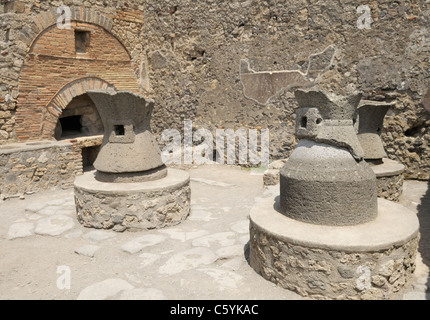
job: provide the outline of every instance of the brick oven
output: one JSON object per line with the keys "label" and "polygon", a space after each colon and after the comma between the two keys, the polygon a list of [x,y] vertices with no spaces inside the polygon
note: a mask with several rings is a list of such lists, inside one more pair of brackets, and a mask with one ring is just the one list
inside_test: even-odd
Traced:
{"label": "brick oven", "polygon": [[[0,194],[6,194],[2,185],[15,184],[14,192],[21,193],[31,189],[33,176],[24,156],[20,156],[20,146],[27,150],[28,144],[34,141],[51,141],[38,150],[42,153],[51,147],[63,152],[65,148],[59,148],[57,143],[64,143],[69,153],[79,160],[70,159],[70,164],[66,164],[67,170],[79,174],[94,161],[102,141],[103,125],[95,105],[86,93],[89,90],[105,89],[110,88],[138,93],[138,85],[130,54],[123,44],[112,32],[113,20],[96,12],[78,7],[72,13],[70,28],[58,28],[57,23],[58,15],[53,11],[36,17],[30,29],[39,31],[33,35],[25,34],[25,36],[30,37],[28,50],[20,73],[16,105],[14,134],[17,142],[12,150],[10,145],[4,153],[0,150],[0,161],[22,165],[21,167],[13,166],[16,173],[20,167],[26,174],[16,176],[5,174],[8,178],[8,182],[0,181]],[[31,182],[26,184],[25,177]],[[37,159],[37,154],[31,156]]]}
{"label": "brick oven", "polygon": [[[119,90],[126,90],[138,92],[137,82],[133,72],[130,56],[128,52],[120,41],[108,31],[110,25],[109,18],[99,19],[105,23],[99,25],[82,21],[72,20],[69,28],[59,28],[56,23],[44,29],[32,42],[21,72],[19,83],[19,94],[17,103],[15,132],[18,141],[39,140],[55,140],[73,139],[79,141],[79,145],[85,148],[95,148],[101,144],[101,138],[93,138],[103,133],[103,127],[97,111],[92,101],[86,94],[86,90],[101,89],[113,87]],[[94,156],[93,152],[83,151],[84,164],[90,164]],[[86,154],[92,155],[89,159],[85,159]]]}

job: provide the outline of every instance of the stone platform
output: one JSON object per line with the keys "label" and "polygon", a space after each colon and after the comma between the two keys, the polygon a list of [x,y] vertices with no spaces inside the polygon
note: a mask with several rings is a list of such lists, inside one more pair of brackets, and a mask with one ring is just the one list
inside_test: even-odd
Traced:
{"label": "stone platform", "polygon": [[279,212],[279,197],[264,199],[253,206],[250,213],[250,265],[266,279],[286,289],[295,291],[301,295],[315,299],[390,299],[408,283],[415,268],[415,255],[419,239],[419,223],[415,213],[402,206],[384,199],[378,199],[378,217],[373,221],[354,226],[328,226],[309,224],[288,218]]}
{"label": "stone platform", "polygon": [[370,165],[375,174],[377,179],[377,183],[378,197],[386,199],[392,201],[398,202],[400,197],[402,193],[403,187],[405,166],[399,162],[386,158],[382,158],[383,163],[376,165]]}
{"label": "stone platform", "polygon": [[112,229],[116,231],[123,231],[127,229],[155,229],[178,224],[190,214],[190,198],[191,194],[189,184],[190,179],[188,173],[182,170],[168,169],[167,177],[153,181],[124,183],[111,183],[101,182],[95,179],[96,172],[92,171],[76,178],[74,185],[75,191],[75,197],[78,219],[84,226],[102,229]]}

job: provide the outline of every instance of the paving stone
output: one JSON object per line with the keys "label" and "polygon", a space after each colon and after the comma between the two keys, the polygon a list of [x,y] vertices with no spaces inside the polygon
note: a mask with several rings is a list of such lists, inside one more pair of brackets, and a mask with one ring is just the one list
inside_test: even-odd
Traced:
{"label": "paving stone", "polygon": [[428,288],[427,289],[427,285],[421,284],[413,284],[413,290],[416,291],[422,292],[426,292]]}
{"label": "paving stone", "polygon": [[7,238],[10,240],[17,238],[21,238],[30,236],[34,234],[33,230],[34,228],[34,224],[29,222],[22,222],[18,223],[15,223],[10,226],[8,231]]}
{"label": "paving stone", "polygon": [[82,255],[90,257],[94,257],[96,251],[100,249],[100,246],[92,245],[85,245],[76,249],[75,252],[76,253],[80,255]]}
{"label": "paving stone", "polygon": [[238,271],[244,262],[244,257],[235,257],[237,258],[229,259],[224,263],[220,266],[222,267],[229,270],[234,271]]}
{"label": "paving stone", "polygon": [[105,230],[95,230],[87,233],[82,237],[85,239],[89,239],[89,240],[97,242],[112,238],[116,236],[116,235],[114,232]]}
{"label": "paving stone", "polygon": [[61,212],[63,208],[60,206],[46,206],[46,207],[38,211],[37,213],[43,215],[53,215],[60,214],[60,210]]}
{"label": "paving stone", "polygon": [[73,228],[74,226],[74,222],[72,218],[67,216],[61,215],[54,215],[44,218],[40,219],[37,223],[35,230],[35,233],[41,235],[57,236]]}
{"label": "paving stone", "polygon": [[174,275],[182,272],[186,270],[190,270],[202,265],[208,265],[214,262],[218,259],[218,256],[216,255],[209,249],[201,247],[198,247],[181,252],[174,255],[163,265],[159,268],[159,272],[163,274]]}
{"label": "paving stone", "polygon": [[238,238],[238,242],[244,245],[246,245],[249,241],[250,240],[249,235],[243,235],[245,236],[240,236],[242,237]]}
{"label": "paving stone", "polygon": [[139,267],[138,268],[140,269],[148,266],[152,264],[159,259],[160,259],[161,255],[157,254],[149,253],[143,253],[138,256],[143,259]]}
{"label": "paving stone", "polygon": [[34,213],[29,215],[28,215],[27,219],[29,220],[33,220],[32,221],[40,219],[42,216]]}
{"label": "paving stone", "polygon": [[82,237],[83,231],[81,230],[76,230],[74,231],[73,231],[65,235],[65,238],[70,239],[75,239],[80,237],[81,235]]}
{"label": "paving stone", "polygon": [[130,290],[134,288],[133,286],[126,281],[122,279],[116,278],[108,279],[91,285],[82,290],[76,300],[105,300],[114,297],[122,291],[126,290]]}
{"label": "paving stone", "polygon": [[34,202],[36,203],[32,203],[26,206],[25,211],[36,213],[41,210],[47,206],[47,204],[43,202]]}
{"label": "paving stone", "polygon": [[226,259],[239,256],[243,256],[244,254],[244,246],[242,245],[231,245],[233,246],[229,246],[221,248],[216,251],[216,254],[220,257],[218,258]]}
{"label": "paving stone", "polygon": [[249,234],[249,220],[242,220],[233,224],[230,228],[233,231],[238,233]]}
{"label": "paving stone", "polygon": [[68,200],[64,199],[54,199],[56,200],[51,200],[47,202],[47,205],[52,206],[59,206],[63,204]]}
{"label": "paving stone", "polygon": [[194,182],[198,182],[213,186],[226,187],[233,187],[236,185],[221,182],[207,179],[201,178],[191,178],[190,180]]}
{"label": "paving stone", "polygon": [[430,294],[425,294],[427,293],[423,292],[411,291],[413,292],[409,292],[405,294],[404,293],[403,300],[429,300],[430,298]]}
{"label": "paving stone", "polygon": [[64,215],[76,215],[76,209],[74,206],[73,208],[67,207],[62,207],[61,209],[57,211],[57,214]]}
{"label": "paving stone", "polygon": [[190,240],[210,234],[208,233],[210,232],[205,230],[187,231],[183,231],[179,229],[168,229],[164,230],[159,230],[160,233],[168,234],[169,235],[171,239],[179,240],[183,242]]}
{"label": "paving stone", "polygon": [[160,235],[145,235],[132,240],[124,244],[121,248],[124,251],[133,254],[138,252],[142,250],[143,248],[155,245],[165,240],[165,237]]}
{"label": "paving stone", "polygon": [[221,246],[228,246],[232,245],[236,242],[235,233],[231,232],[223,232],[219,233],[216,233],[205,236],[195,239],[192,241],[192,245],[196,247],[200,246],[203,247],[210,247],[213,242],[217,243]]}
{"label": "paving stone", "polygon": [[218,218],[214,218],[212,217],[213,213],[203,210],[196,210],[192,208],[190,216],[189,215],[188,220],[195,221],[205,221],[207,222],[212,220],[216,220]]}
{"label": "paving stone", "polygon": [[243,278],[242,276],[234,272],[215,268],[199,268],[197,270],[205,273],[214,279],[214,280],[218,285],[218,287],[220,291],[224,291],[226,289],[236,289],[240,283],[240,282]]}
{"label": "paving stone", "polygon": [[118,300],[165,300],[167,299],[162,291],[158,289],[152,288],[134,288],[136,289],[131,289],[123,291],[120,296]]}

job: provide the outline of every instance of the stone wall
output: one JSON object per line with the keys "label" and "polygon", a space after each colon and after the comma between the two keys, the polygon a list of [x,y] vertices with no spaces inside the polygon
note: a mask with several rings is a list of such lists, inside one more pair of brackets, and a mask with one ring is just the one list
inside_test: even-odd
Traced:
{"label": "stone wall", "polygon": [[[16,140],[15,125],[16,100],[20,93],[18,84],[21,70],[28,48],[25,34],[31,35],[29,22],[63,4],[72,6],[75,19],[92,19],[95,11],[112,20],[110,32],[125,46],[131,57],[131,68],[141,93],[156,100],[152,126],[158,136],[167,128],[183,130],[183,120],[193,120],[194,129],[205,128],[213,132],[217,129],[266,128],[270,130],[271,160],[286,158],[296,143],[294,136],[294,119],[297,106],[293,93],[293,88],[314,85],[341,95],[356,88],[364,92],[364,99],[394,101],[395,105],[387,115],[382,136],[388,156],[406,165],[405,178],[430,179],[429,118],[422,104],[429,87],[430,43],[429,37],[430,3],[423,1],[352,1],[332,2],[324,0],[309,1],[299,0],[293,2],[284,0],[184,1],[159,0],[142,2],[137,0],[33,1],[26,0],[18,1],[3,0],[0,6],[0,138],[4,142]],[[366,11],[356,11],[360,5],[366,5],[372,20],[369,29],[359,27]],[[282,81],[272,82],[275,73],[282,77]]]}
{"label": "stone wall", "polygon": [[24,196],[25,194],[49,190],[54,190],[58,188],[70,188],[73,184],[74,179],[76,175],[82,173],[82,168],[81,149],[72,143],[46,142],[36,142],[9,144],[0,147],[0,195],[1,199],[18,196]]}
{"label": "stone wall", "polygon": [[404,175],[402,174],[395,175],[386,177],[377,177],[377,183],[378,197],[386,199],[392,201],[398,202],[400,197],[403,193],[403,189]]}

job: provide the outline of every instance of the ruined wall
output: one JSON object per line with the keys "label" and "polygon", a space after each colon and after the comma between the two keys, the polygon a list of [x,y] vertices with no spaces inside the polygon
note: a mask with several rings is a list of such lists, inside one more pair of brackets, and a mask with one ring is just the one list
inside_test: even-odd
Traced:
{"label": "ruined wall", "polygon": [[[19,91],[19,75],[27,50],[19,36],[29,19],[60,5],[64,4],[102,13],[112,20],[112,32],[121,41],[131,54],[132,68],[142,93],[156,100],[152,126],[157,136],[166,128],[183,129],[183,120],[191,119],[195,128],[217,129],[260,128],[270,130],[271,160],[287,157],[296,143],[293,126],[297,105],[293,95],[293,88],[313,85],[340,94],[357,89],[363,91],[366,99],[394,101],[396,106],[388,112],[383,131],[383,139],[388,156],[406,165],[406,178],[430,179],[429,116],[421,103],[429,88],[430,42],[430,3],[423,1],[352,1],[332,2],[324,0],[304,1],[269,0],[189,1],[170,0],[144,1],[88,0],[84,1],[16,1],[13,10],[0,5],[0,10],[10,12],[1,15],[0,44],[0,138],[7,142],[14,138],[14,112]],[[356,12],[360,4],[368,6],[372,20],[369,28],[362,28],[364,11]]]}
{"label": "ruined wall", "polygon": [[4,198],[19,196],[24,196],[25,194],[49,190],[54,190],[58,188],[70,188],[73,184],[75,175],[82,173],[82,160],[81,150],[74,143],[56,142],[46,142],[39,142],[17,143],[0,146],[0,201]]}
{"label": "ruined wall", "polygon": [[[167,1],[149,2],[145,12],[145,42],[150,82],[158,107],[153,117],[166,120],[156,123],[159,130],[167,126],[181,128],[183,119],[192,118],[196,127],[214,128],[270,128],[271,159],[282,158],[288,155],[295,143],[293,126],[296,103],[290,86],[307,82],[316,83],[322,88],[340,94],[356,88],[363,91],[365,99],[396,101],[395,105],[386,118],[383,139],[389,157],[400,161],[407,166],[406,177],[428,179],[430,174],[429,124],[430,118],[421,104],[429,86],[429,56],[430,42],[429,31],[430,3],[423,1],[346,1],[339,2],[322,1],[191,1],[187,3]],[[305,76],[301,79],[290,77],[285,85],[277,91],[270,87],[263,90],[276,92],[266,100],[257,101],[258,92],[253,96],[245,96],[247,89],[241,69],[245,61],[254,72],[260,72],[255,81],[262,81],[268,72],[298,70]],[[363,13],[356,13],[360,4],[369,6],[373,21],[369,29],[358,29],[357,21]],[[171,110],[175,110],[175,117],[170,116]]]}

